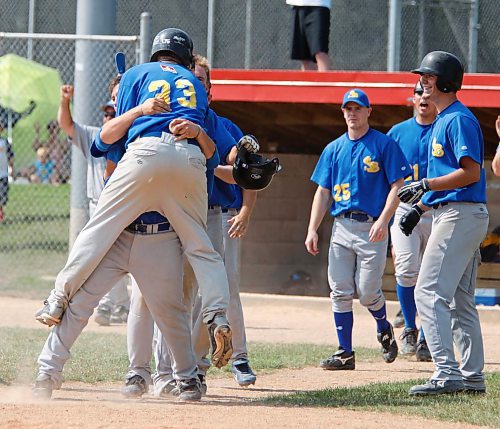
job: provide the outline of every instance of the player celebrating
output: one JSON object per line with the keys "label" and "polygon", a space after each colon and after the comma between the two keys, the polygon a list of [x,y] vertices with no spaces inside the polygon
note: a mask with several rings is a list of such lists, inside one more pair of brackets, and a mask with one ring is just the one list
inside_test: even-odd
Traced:
{"label": "player celebrating", "polygon": [[[423,216],[417,230],[410,236],[403,235],[398,225],[399,219],[412,207],[402,202],[396,211],[391,229],[391,238],[395,257],[394,259],[397,295],[400,302],[405,324],[405,328],[401,336],[402,343],[400,349],[402,355],[416,355],[418,361],[430,361],[431,357],[427,347],[423,330],[421,330],[420,338],[417,345],[418,332],[416,325],[416,306],[414,296],[414,291],[419,271],[421,259],[430,233],[432,221],[430,214]],[[414,173],[406,178],[407,183],[427,177],[427,160],[428,134],[437,113],[435,106],[422,98],[423,89],[418,81],[414,89],[413,103],[416,115],[412,118],[397,124],[389,130],[388,135],[394,139],[401,148]]]}
{"label": "player celebrating", "polygon": [[[40,320],[50,324],[58,324],[68,302],[97,266],[124,228],[144,212],[154,210],[166,217],[180,238],[185,254],[193,268],[206,300],[204,318],[216,343],[230,346],[231,332],[225,314],[229,298],[228,282],[221,257],[214,249],[206,232],[207,198],[205,170],[206,158],[200,149],[200,144],[209,145],[215,153],[215,146],[202,127],[208,108],[206,92],[191,72],[193,57],[193,45],[190,36],[182,30],[170,28],[160,32],[153,41],[151,62],[133,67],[123,75],[118,95],[117,115],[138,115],[128,131],[110,121],[101,132],[102,144],[97,148],[105,152],[126,132],[125,153],[100,197],[95,214],[80,233],[71,251],[66,265],[57,277],[55,287],[45,307],[37,313]],[[142,117],[136,108],[148,98],[162,97],[171,107],[171,111]]]}
{"label": "player celebrating", "polygon": [[[485,393],[483,369],[484,354],[480,322],[474,301],[475,281],[478,263],[480,259],[479,246],[487,231],[489,217],[486,205],[486,186],[483,162],[484,156],[483,137],[477,118],[457,99],[456,92],[461,88],[464,71],[463,66],[457,57],[447,52],[435,51],[425,55],[419,68],[413,72],[421,75],[421,83],[424,89],[423,99],[435,103],[438,113],[430,133],[427,178],[404,186],[398,193],[401,201],[411,204],[421,200],[401,218],[399,225],[405,234],[411,234],[423,213],[432,207],[433,220],[431,233],[422,261],[421,268],[415,290],[415,300],[427,341],[435,366],[434,374],[425,384],[413,386],[409,391],[410,395],[432,395],[465,391],[473,393]],[[461,358],[460,368],[455,358],[453,343],[454,339]]]}
{"label": "player celebrating", "polygon": [[346,133],[332,142],[324,149],[311,178],[318,186],[312,205],[310,220],[305,244],[308,252],[314,255],[319,254],[317,230],[329,206],[331,215],[335,217],[330,244],[328,273],[334,317],[340,346],[338,351],[320,363],[321,368],[332,370],[355,370],[355,356],[352,346],[353,313],[352,304],[355,292],[359,297],[360,303],[370,311],[377,323],[377,339],[381,343],[383,359],[389,364],[397,358],[398,350],[392,326],[386,319],[385,299],[382,292],[382,278],[385,266],[388,236],[388,224],[398,205],[397,193],[409,171],[406,159],[398,145],[389,137],[371,128],[368,121],[372,110],[367,95],[359,89],[353,89],[344,94],[342,110],[348,129]]}

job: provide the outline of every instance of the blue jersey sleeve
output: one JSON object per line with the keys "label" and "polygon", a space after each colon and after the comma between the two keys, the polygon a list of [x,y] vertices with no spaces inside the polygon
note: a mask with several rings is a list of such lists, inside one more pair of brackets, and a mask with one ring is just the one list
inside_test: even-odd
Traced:
{"label": "blue jersey sleeve", "polygon": [[323,151],[318,161],[314,171],[311,177],[311,180],[321,187],[331,190],[332,188],[332,168],[333,146],[331,142]]}
{"label": "blue jersey sleeve", "polygon": [[243,136],[244,135],[241,129],[235,124],[230,120],[228,118],[222,117],[219,116],[219,119],[227,130],[232,136],[237,143]]}
{"label": "blue jersey sleeve", "polygon": [[449,124],[447,131],[447,136],[452,145],[453,151],[458,162],[460,162],[461,157],[469,157],[477,163],[481,165],[482,163],[481,144],[482,140],[481,133],[476,123],[469,117],[460,115],[455,117]]}
{"label": "blue jersey sleeve", "polygon": [[215,151],[211,158],[207,159],[206,162],[206,169],[209,170],[213,170],[220,164],[220,160],[218,151],[217,146],[215,150]]}

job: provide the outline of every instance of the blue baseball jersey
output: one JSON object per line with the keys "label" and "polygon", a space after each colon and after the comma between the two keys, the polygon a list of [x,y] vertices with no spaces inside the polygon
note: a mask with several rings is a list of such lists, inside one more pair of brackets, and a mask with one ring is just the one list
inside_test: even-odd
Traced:
{"label": "blue baseball jersey", "polygon": [[460,168],[460,160],[464,157],[469,157],[481,166],[480,180],[464,187],[445,191],[431,191],[423,195],[422,203],[429,206],[444,202],[463,202],[486,203],[486,178],[484,166],[484,145],[482,132],[478,121],[470,110],[457,100],[440,113],[433,124],[430,134],[430,141],[428,149],[428,177],[431,178],[443,176],[453,172]]}
{"label": "blue baseball jersey", "polygon": [[346,211],[361,211],[378,218],[384,208],[391,184],[408,175],[411,170],[401,149],[393,139],[380,132],[371,128],[364,136],[356,140],[351,140],[347,133],[328,144],[322,153],[311,178],[316,184],[331,191],[333,198],[333,202],[330,210],[331,216],[337,216]]}
{"label": "blue baseball jersey", "polygon": [[176,118],[182,118],[187,119],[203,127],[208,109],[206,90],[190,70],[181,65],[165,62],[151,62],[134,66],[124,73],[120,82],[117,101],[117,116],[118,116],[141,104],[150,98],[160,96],[170,105],[171,111],[164,113],[138,117],[129,128],[126,139],[125,148],[132,141],[144,134],[154,132],[169,132],[169,123]]}
{"label": "blue baseball jersey", "polygon": [[[219,205],[223,208],[235,208],[239,210],[242,205],[242,193],[241,188],[237,185],[228,183],[216,177],[215,180],[214,187],[213,200],[217,202],[210,203],[214,205]],[[223,125],[224,128],[230,133],[234,140],[235,144],[243,137],[243,133],[239,127],[227,118],[219,116],[219,120]]]}
{"label": "blue baseball jersey", "polygon": [[428,151],[429,133],[432,125],[422,125],[417,122],[415,118],[411,118],[393,126],[389,131],[387,135],[394,139],[401,149],[410,165],[412,174],[406,177],[405,183],[409,183],[413,181],[417,181],[427,177]]}

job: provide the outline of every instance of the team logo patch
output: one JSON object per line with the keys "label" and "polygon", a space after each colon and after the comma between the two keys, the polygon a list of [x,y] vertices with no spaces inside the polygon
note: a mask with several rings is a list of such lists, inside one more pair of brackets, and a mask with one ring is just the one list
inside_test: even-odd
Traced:
{"label": "team logo patch", "polygon": [[351,90],[349,93],[348,98],[359,98],[359,94],[355,90]]}
{"label": "team logo patch", "polygon": [[368,172],[369,173],[375,173],[381,170],[380,169],[378,162],[374,161],[372,161],[371,156],[366,156],[363,160],[364,165],[365,163],[364,171]]}
{"label": "team logo patch", "polygon": [[251,178],[257,180],[261,178],[262,176],[260,174],[254,173],[252,175],[251,173]]}
{"label": "team logo patch", "polygon": [[160,64],[161,69],[166,72],[170,72],[176,74],[178,74],[177,73],[176,69],[172,66],[165,64]]}
{"label": "team logo patch", "polygon": [[443,146],[437,142],[437,138],[436,140],[435,136],[432,142],[432,156],[437,157],[442,157],[444,154]]}

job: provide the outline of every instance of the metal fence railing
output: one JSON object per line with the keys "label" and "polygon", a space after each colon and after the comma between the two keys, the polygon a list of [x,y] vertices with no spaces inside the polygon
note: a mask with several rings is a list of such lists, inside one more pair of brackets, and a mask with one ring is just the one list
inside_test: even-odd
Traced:
{"label": "metal fence railing", "polygon": [[[62,266],[68,250],[68,236],[70,205],[71,159],[71,147],[63,131],[59,129],[56,119],[60,98],[60,84],[74,84],[75,68],[75,52],[77,40],[86,39],[95,55],[89,68],[95,77],[96,97],[91,96],[78,98],[75,103],[93,112],[92,119],[88,125],[100,126],[104,114],[99,108],[109,100],[108,85],[112,77],[116,74],[113,56],[114,51],[125,52],[128,67],[135,65],[139,42],[139,37],[54,35],[42,34],[29,35],[25,34],[0,33],[0,184],[8,180],[9,188],[0,185],[0,204],[3,208],[3,220],[0,225],[0,289],[18,289],[33,276],[51,278]],[[11,143],[13,157],[13,169],[7,167],[7,141]],[[26,60],[31,47],[31,60]]]}

